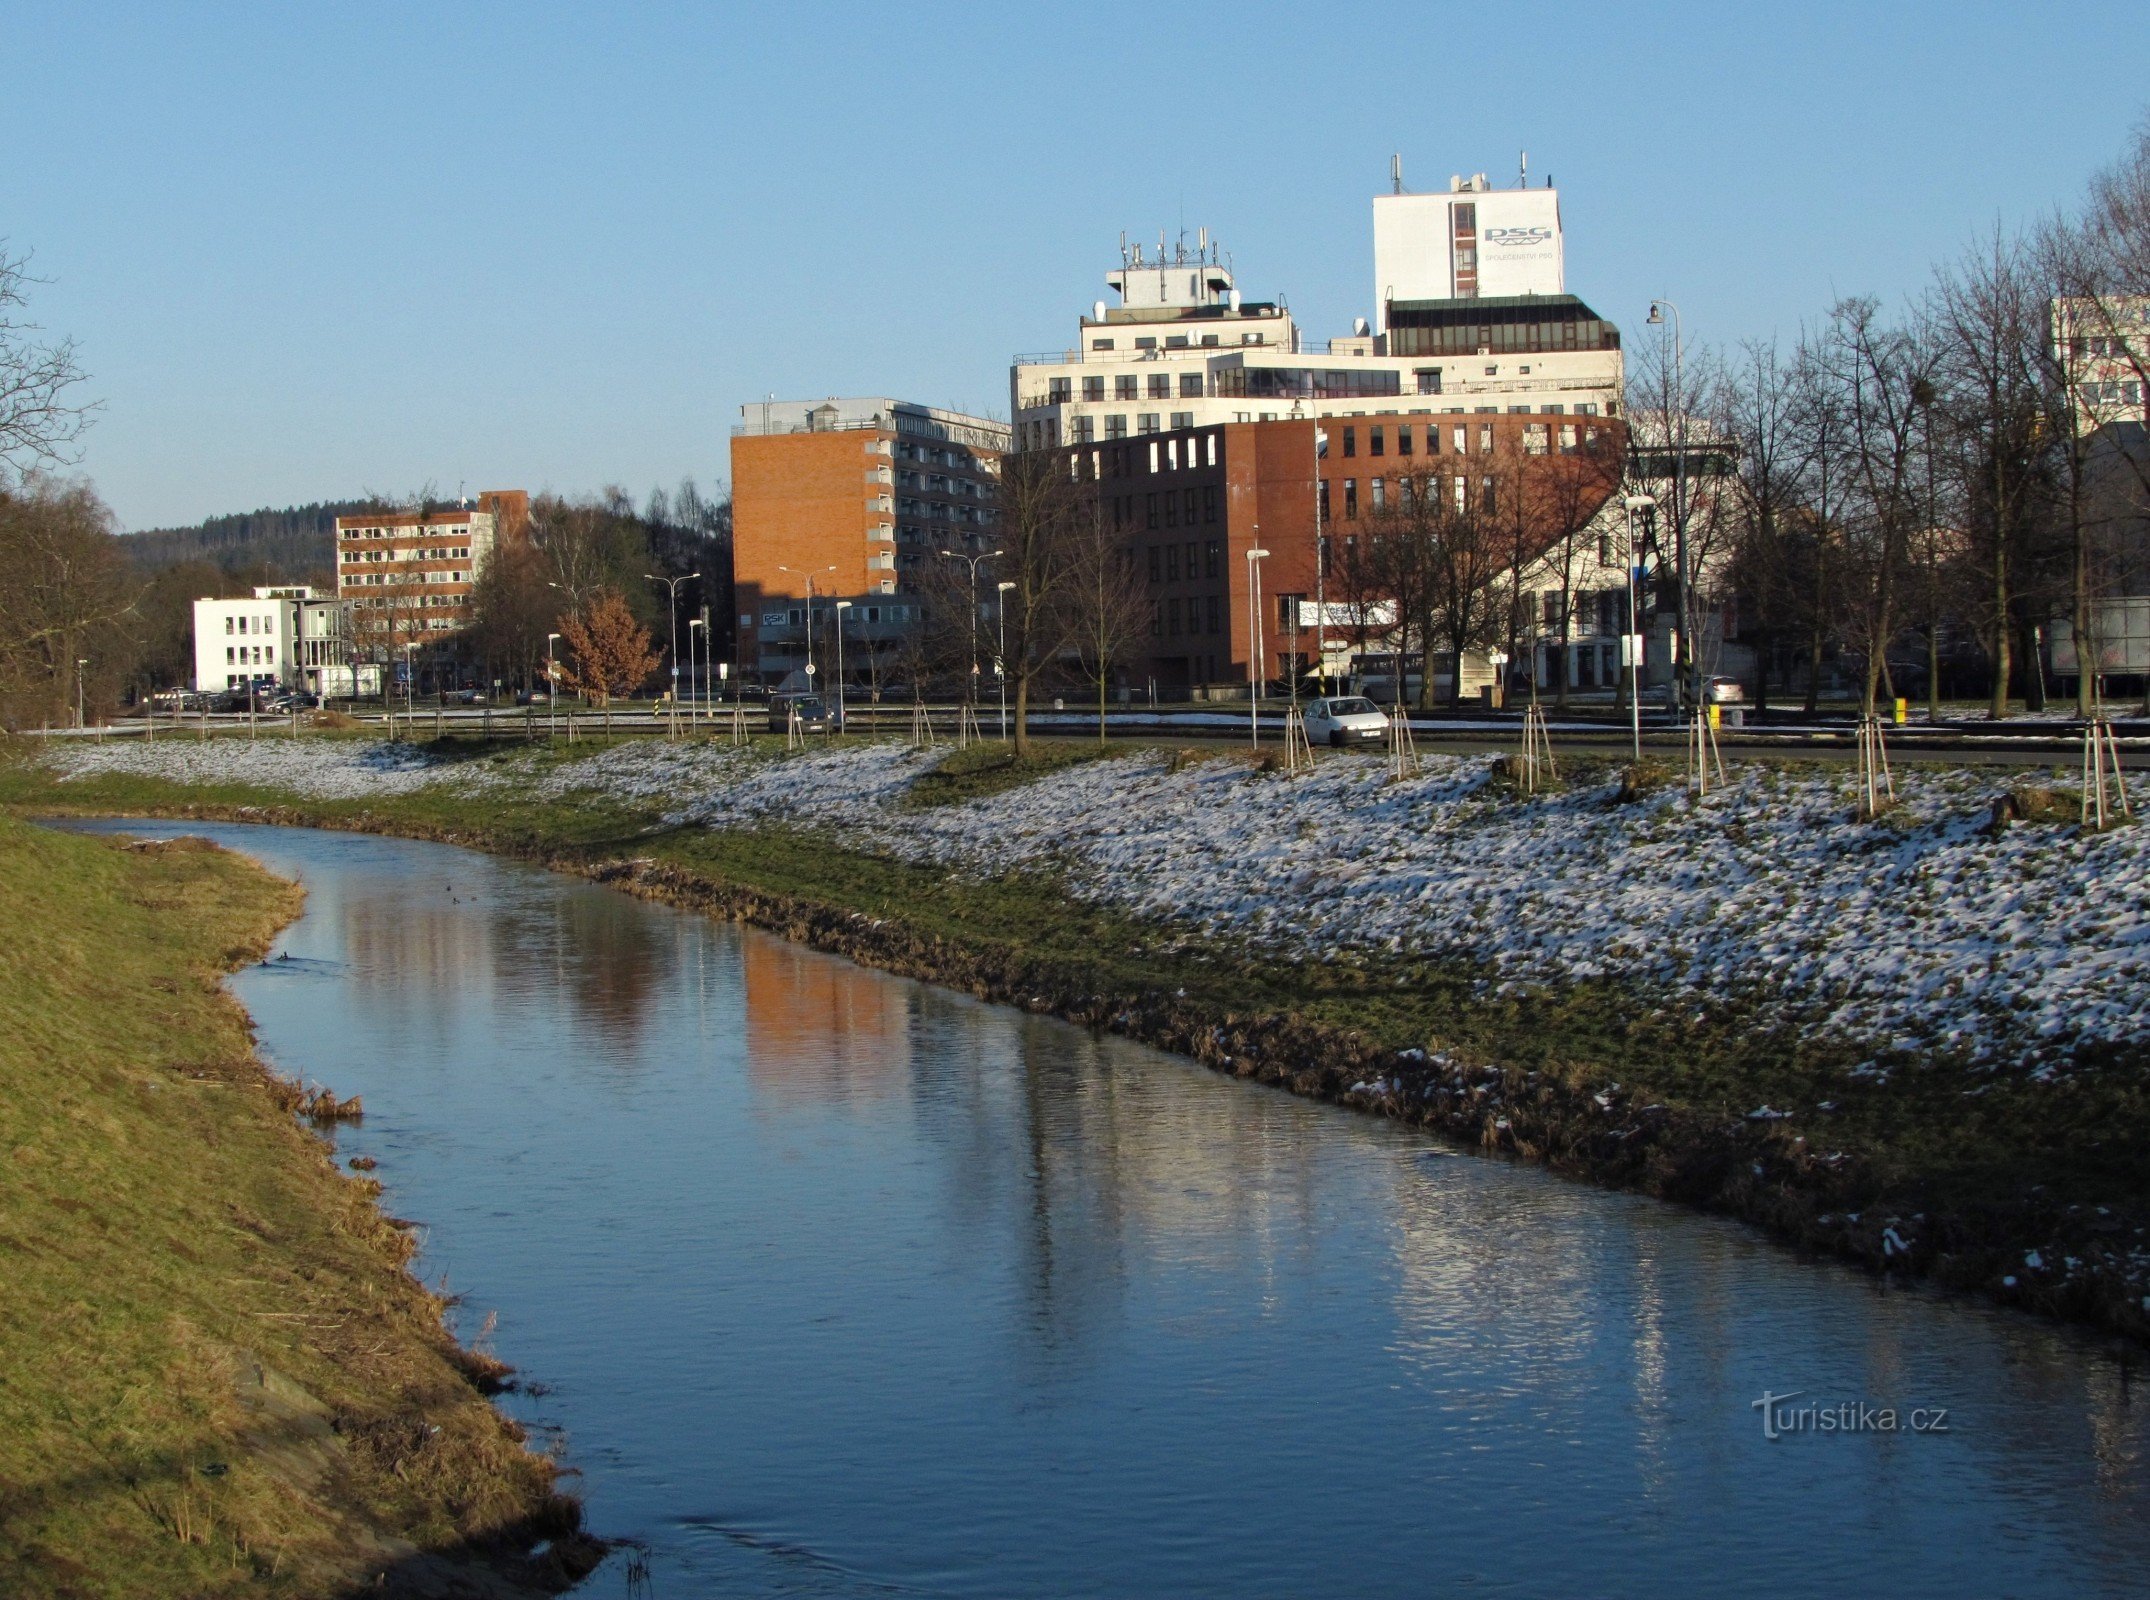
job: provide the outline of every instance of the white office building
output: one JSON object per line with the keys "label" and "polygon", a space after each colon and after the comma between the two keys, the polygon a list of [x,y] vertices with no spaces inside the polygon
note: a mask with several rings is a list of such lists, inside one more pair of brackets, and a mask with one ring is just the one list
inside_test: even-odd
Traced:
{"label": "white office building", "polygon": [[1566,291],[1558,191],[1546,188],[1495,191],[1482,176],[1454,179],[1447,194],[1387,194],[1374,200],[1375,319],[1359,318],[1352,334],[1323,342],[1304,339],[1284,304],[1244,299],[1222,250],[1203,233],[1193,244],[1122,245],[1121,265],[1105,277],[1120,303],[1097,302],[1080,322],[1074,348],[1016,357],[1011,376],[1012,415],[1020,447],[1050,447],[1224,423],[1320,416],[1391,416],[1499,412],[1618,416],[1623,372],[1619,330]]}
{"label": "white office building", "polygon": [[195,657],[194,688],[211,693],[260,688],[303,688],[319,694],[348,695],[354,692],[343,606],[307,586],[257,587],[248,599],[197,599],[193,606]]}

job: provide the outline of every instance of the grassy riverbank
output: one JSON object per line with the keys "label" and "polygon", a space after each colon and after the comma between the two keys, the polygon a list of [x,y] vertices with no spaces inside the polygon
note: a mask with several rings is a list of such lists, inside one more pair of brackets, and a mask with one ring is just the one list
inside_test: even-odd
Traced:
{"label": "grassy riverbank", "polygon": [[[1801,1245],[2141,1335],[2150,1331],[2150,1175],[2138,1155],[2150,1134],[2150,1066],[2139,1043],[2087,1042],[2058,1074],[1997,1070],[1962,1049],[1896,1044],[1877,1061],[1875,1042],[1741,988],[1651,985],[1604,961],[1516,970],[1463,950],[1289,945],[1247,929],[1148,913],[1071,883],[1048,849],[989,864],[901,848],[920,831],[1030,783],[1055,828],[1069,811],[1069,787],[1118,764],[1072,746],[1017,770],[981,753],[817,826],[829,772],[767,752],[712,777],[687,754],[644,748],[608,787],[585,783],[567,754],[453,748],[460,780],[328,794],[102,771],[59,784],[41,767],[0,768],[0,804],[246,816],[444,838],[602,877],[634,892],[739,917],[872,964],[1132,1034],[1229,1071],[1424,1125],[1581,1176],[1748,1218]],[[1488,850],[1555,852],[1593,818],[1646,812],[1587,775],[1520,832],[1505,818],[1531,809],[1459,772],[1425,804],[1472,806]],[[1850,831],[1841,848],[1858,858],[1969,848],[1968,823],[1912,820]],[[1757,840],[1811,826],[1766,774],[1740,795],[1720,834]],[[807,793],[792,810],[751,812],[723,784]],[[1914,888],[1903,891],[1908,947],[1932,924]],[[1170,782],[1142,770],[1108,780],[1138,798]],[[1342,841],[1331,856],[1355,873],[1378,843]],[[1571,882],[1642,869],[1615,861],[1569,870]],[[1670,812],[1620,823],[1648,846]],[[1831,908],[1784,905],[1779,920],[1826,920]],[[1347,790],[1345,805],[1385,805],[1379,790]],[[1241,804],[1228,761],[1213,791]]]}
{"label": "grassy riverbank", "polygon": [[148,847],[58,833],[0,820],[0,1249],[0,1592],[10,1596],[324,1595],[366,1589],[386,1573],[388,1592],[439,1592],[458,1575],[478,1594],[537,1594],[559,1587],[557,1566],[522,1563],[512,1552],[575,1526],[575,1506],[553,1494],[553,1471],[478,1392],[484,1364],[460,1351],[441,1326],[441,1305],[405,1271],[411,1238],[378,1212],[372,1184],[337,1173],[323,1144],[293,1121],[293,1093],[259,1066],[244,1014],[220,986],[221,973],[258,956],[299,907],[300,891],[238,857],[190,842]]}

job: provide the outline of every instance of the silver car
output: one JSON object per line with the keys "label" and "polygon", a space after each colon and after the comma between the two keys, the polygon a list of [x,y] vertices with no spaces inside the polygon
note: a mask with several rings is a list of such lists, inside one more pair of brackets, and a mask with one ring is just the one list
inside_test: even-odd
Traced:
{"label": "silver car", "polygon": [[1371,700],[1361,696],[1338,696],[1311,701],[1303,714],[1309,743],[1321,742],[1340,747],[1380,742],[1387,738],[1390,730],[1389,719]]}

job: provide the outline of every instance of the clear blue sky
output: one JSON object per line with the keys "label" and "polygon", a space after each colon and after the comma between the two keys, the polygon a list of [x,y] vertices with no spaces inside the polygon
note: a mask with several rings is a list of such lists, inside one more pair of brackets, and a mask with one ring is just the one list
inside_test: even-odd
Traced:
{"label": "clear blue sky", "polygon": [[1631,329],[1657,294],[1681,304],[1690,338],[1725,341],[1792,328],[1842,293],[1910,294],[1978,229],[2069,204],[2142,117],[2150,17],[2139,9],[1978,4],[1506,6],[1488,4],[719,6],[77,5],[0,0],[0,230],[53,280],[33,308],[50,330],[75,334],[104,410],[83,465],[130,528],[373,489],[528,486],[568,491],[726,477],[728,429],[742,401],[881,391],[1005,415],[1010,354],[1066,345],[1126,232],[1206,226],[1229,247],[1250,296],[1285,295],[1316,338],[1372,311],[1369,202],[1399,151],[1410,187],[1439,188],[1453,171],[1512,177],[1519,149],[1563,190],[1570,288]]}

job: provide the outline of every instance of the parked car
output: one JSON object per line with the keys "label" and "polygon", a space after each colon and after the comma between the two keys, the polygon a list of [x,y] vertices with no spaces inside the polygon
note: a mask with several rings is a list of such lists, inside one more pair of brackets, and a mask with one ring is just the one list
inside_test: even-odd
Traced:
{"label": "parked car", "polygon": [[1383,741],[1389,736],[1389,719],[1370,699],[1360,696],[1337,696],[1311,701],[1303,714],[1309,743],[1323,742],[1339,747]]}
{"label": "parked car", "polygon": [[465,688],[453,692],[450,698],[455,703],[465,705],[483,705],[487,696],[480,690],[473,688]]}
{"label": "parked car", "polygon": [[548,689],[537,688],[522,692],[517,697],[517,704],[529,706],[550,705],[552,697]]}
{"label": "parked car", "polygon": [[835,724],[833,715],[825,702],[817,695],[785,695],[771,698],[768,709],[768,730],[772,733],[784,733],[792,726],[795,715],[799,731],[809,733],[827,733],[833,731]]}
{"label": "parked car", "polygon": [[[1705,703],[1719,705],[1743,705],[1746,700],[1744,688],[1739,679],[1715,674],[1701,681],[1700,694]],[[1666,684],[1661,691],[1661,700],[1666,710],[1677,711],[1680,706],[1680,693],[1678,684]]]}

